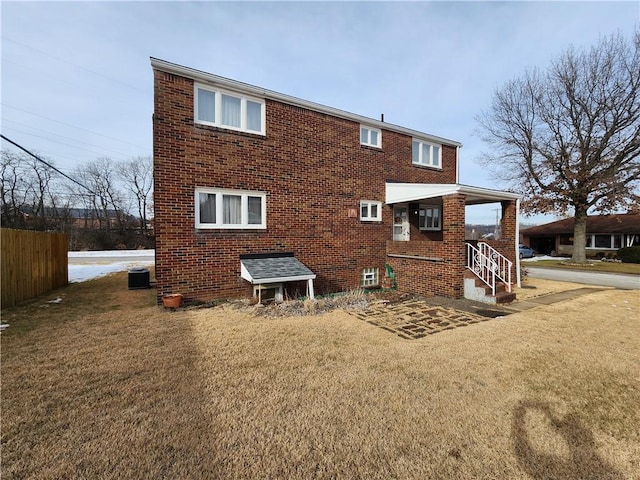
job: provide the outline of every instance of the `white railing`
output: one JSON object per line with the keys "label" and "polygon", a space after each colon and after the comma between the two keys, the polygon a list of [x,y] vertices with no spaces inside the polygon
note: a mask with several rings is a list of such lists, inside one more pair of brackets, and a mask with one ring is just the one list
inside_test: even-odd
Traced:
{"label": "white railing", "polygon": [[486,284],[492,288],[492,295],[495,295],[496,285],[497,279],[503,282],[508,292],[511,292],[511,280],[512,262],[505,257],[489,245],[483,242],[479,242],[477,248],[467,242],[467,268],[471,271]]}

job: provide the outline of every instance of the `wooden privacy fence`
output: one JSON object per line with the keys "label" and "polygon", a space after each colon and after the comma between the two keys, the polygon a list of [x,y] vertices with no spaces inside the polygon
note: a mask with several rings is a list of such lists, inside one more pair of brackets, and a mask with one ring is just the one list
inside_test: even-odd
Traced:
{"label": "wooden privacy fence", "polygon": [[23,230],[6,229],[2,228],[0,232],[1,256],[1,308],[7,308],[66,285],[68,281],[68,245],[67,235],[62,233],[53,233]]}

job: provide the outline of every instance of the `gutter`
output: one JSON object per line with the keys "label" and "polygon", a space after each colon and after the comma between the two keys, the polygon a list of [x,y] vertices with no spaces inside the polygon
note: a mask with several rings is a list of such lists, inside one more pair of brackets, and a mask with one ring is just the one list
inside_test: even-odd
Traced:
{"label": "gutter", "polygon": [[395,132],[437,143],[455,147],[462,147],[461,143],[452,140],[403,127],[320,104],[248,84],[180,65],[156,58],[150,56],[152,69],[192,79],[196,81],[234,91],[264,98],[326,114],[386,130]]}

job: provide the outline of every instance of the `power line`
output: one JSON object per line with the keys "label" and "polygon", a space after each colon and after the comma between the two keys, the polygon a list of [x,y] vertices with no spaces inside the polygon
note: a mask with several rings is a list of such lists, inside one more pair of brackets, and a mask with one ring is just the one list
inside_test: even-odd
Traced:
{"label": "power line", "polygon": [[97,194],[87,187],[73,178],[59,170],[59,169],[42,159],[25,148],[17,143],[11,140],[2,134],[0,134],[0,138],[1,138],[15,146],[40,162],[46,165],[61,175],[75,183],[88,191],[93,195],[97,196]]}
{"label": "power line", "polygon": [[139,148],[143,149],[147,149],[149,147],[144,147],[140,145],[134,144],[130,142],[122,140],[109,136],[81,127],[57,120],[32,112],[4,103],[0,102],[0,105],[38,117],[57,123],[74,128],[88,132],[92,134],[133,146]]}
{"label": "power line", "polygon": [[76,138],[64,136],[54,132],[49,131],[16,121],[14,120],[6,119],[2,122],[14,124],[47,134],[52,135],[59,138],[72,141],[81,144],[89,146],[94,147],[121,155],[130,155],[130,154],[108,148],[98,145],[83,141]]}
{"label": "power line", "polygon": [[59,57],[51,54],[44,51],[17,41],[3,35],[2,40],[7,41],[50,57],[58,61],[64,62],[75,67],[86,71],[92,74],[106,79],[110,81],[114,82],[141,92],[147,93],[149,92],[138,87],[130,84],[117,79],[92,70]]}
{"label": "power line", "polygon": [[[45,136],[27,132],[10,126],[5,125],[3,129],[9,130],[26,135],[34,137],[39,138],[55,143],[76,149],[81,150],[97,155],[101,155],[108,156],[103,152],[93,150],[58,140]],[[119,152],[115,152],[121,155],[126,155],[126,154]],[[60,136],[60,138],[67,138],[69,137]],[[114,152],[113,150],[105,149],[106,150]],[[89,145],[94,146],[96,145],[86,144]],[[78,142],[81,143],[87,143],[85,142]],[[124,157],[120,158],[124,160]],[[101,148],[103,147],[95,146]]]}

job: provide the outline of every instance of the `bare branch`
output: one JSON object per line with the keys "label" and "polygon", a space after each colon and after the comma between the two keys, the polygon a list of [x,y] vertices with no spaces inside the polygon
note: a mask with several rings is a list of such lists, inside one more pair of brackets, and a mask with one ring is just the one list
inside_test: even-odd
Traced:
{"label": "bare branch", "polygon": [[640,30],[629,43],[619,34],[603,39],[587,52],[570,48],[544,72],[530,71],[495,92],[490,108],[477,118],[482,137],[493,150],[484,154],[480,161],[491,169],[497,178],[507,181],[511,187],[524,195],[523,209],[532,213],[564,212],[569,208],[583,215],[590,209],[597,211],[609,211],[629,205],[636,201],[640,167]]}

